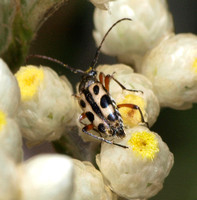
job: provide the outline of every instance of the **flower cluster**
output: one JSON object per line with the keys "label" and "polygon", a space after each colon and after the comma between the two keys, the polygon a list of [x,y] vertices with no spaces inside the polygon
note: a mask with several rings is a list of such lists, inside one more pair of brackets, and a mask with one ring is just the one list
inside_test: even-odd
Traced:
{"label": "flower cluster", "polygon": [[[47,67],[27,66],[22,66],[14,76],[10,71],[5,62],[1,59],[0,65],[2,86],[10,82],[10,86],[5,86],[16,88],[8,92],[4,87],[4,96],[7,104],[1,103],[0,118],[0,164],[2,168],[0,172],[1,179],[0,184],[2,189],[0,192],[0,199],[11,200],[25,200],[34,199],[38,200],[51,199],[63,200],[78,199],[116,199],[116,195],[105,185],[103,175],[89,162],[82,162],[78,160],[72,159],[65,155],[52,154],[36,156],[22,163],[23,156],[22,145],[22,135],[30,146],[45,141],[55,141],[66,131],[67,127],[72,126],[73,117],[75,113],[75,102],[72,93],[72,87],[66,77],[60,77],[51,69]],[[9,101],[9,95],[18,97],[17,101]],[[7,108],[16,107],[15,115]]]}
{"label": "flower cluster", "polygon": [[193,103],[197,103],[196,85],[197,85],[196,81],[197,37],[193,34],[175,34],[171,15],[168,9],[166,1],[160,0],[153,0],[149,1],[145,0],[141,1],[129,0],[119,0],[111,2],[110,1],[109,12],[104,11],[97,8],[95,10],[94,17],[95,29],[93,34],[97,44],[99,43],[109,27],[117,20],[126,17],[131,18],[133,22],[125,21],[115,27],[107,38],[103,46],[102,51],[107,54],[117,56],[120,62],[131,65],[135,68],[137,72],[146,76],[153,85],[153,90],[159,101],[161,107],[169,107],[180,110],[191,108]]}
{"label": "flower cluster", "polygon": [[[117,146],[108,144],[104,142],[102,143],[100,152],[96,157],[96,161],[99,168],[105,179],[105,184],[115,193],[119,196],[128,199],[147,199],[158,193],[163,186],[163,181],[168,175],[173,165],[174,160],[173,155],[157,133],[151,131],[146,127],[147,125],[142,120],[142,115],[146,123],[151,127],[156,121],[160,111],[159,101],[153,91],[152,83],[144,76],[134,72],[132,68],[124,64],[117,64],[113,65],[101,65],[96,68],[99,77],[100,71],[106,75],[109,74],[113,79],[111,79],[109,88],[110,94],[115,101],[117,105],[124,104],[136,105],[140,109],[123,108],[118,108],[123,120],[126,137],[122,138],[114,137],[112,142],[128,147],[127,149]],[[79,131],[82,138],[87,142],[95,139],[85,134],[81,131]],[[126,89],[122,88],[113,78],[121,83]],[[79,129],[80,130],[85,126],[78,123]],[[99,136],[98,132],[94,131],[90,131],[94,134]],[[88,124],[88,120],[84,119],[83,123]],[[79,115],[82,111],[77,108]]]}
{"label": "flower cluster", "polygon": [[[113,105],[117,111],[118,122],[123,124],[125,136],[119,137],[115,134],[111,136],[105,132],[101,133],[95,124],[94,119],[98,113],[94,113],[93,120],[87,120],[88,116],[81,109],[77,102],[83,94],[78,93],[74,95],[73,88],[66,76],[60,76],[49,67],[28,65],[20,67],[18,71],[13,75],[4,61],[0,58],[0,167],[0,199],[9,200],[88,200],[112,200],[123,199],[146,200],[157,194],[162,188],[165,179],[169,174],[174,162],[174,157],[167,145],[158,134],[151,130],[159,115],[161,107],[169,107],[177,109],[186,109],[191,107],[193,103],[197,102],[197,37],[192,34],[174,34],[172,17],[169,11],[165,0],[90,0],[96,7],[94,15],[95,30],[93,34],[98,45],[112,24],[121,18],[128,17],[133,21],[123,21],[113,28],[103,44],[102,51],[107,54],[115,56],[124,64],[100,65],[96,68],[98,80],[101,80],[100,73],[104,73],[103,86],[108,82],[109,88],[102,88],[110,98],[108,107]],[[22,136],[29,146],[37,145],[43,142],[57,142],[67,155],[54,154],[38,155],[23,162]],[[43,14],[42,8],[45,4],[41,4],[40,9],[31,9],[32,4],[25,0],[28,10],[23,10],[24,14],[32,10],[32,21],[29,17],[31,29],[36,29]],[[92,130],[87,131],[101,140],[97,140],[81,130],[91,122]],[[98,105],[101,97],[92,97]],[[94,103],[89,102],[87,107],[91,108]],[[81,115],[80,121],[76,119]],[[105,122],[109,120],[100,118]]]}
{"label": "flower cluster", "polygon": [[[61,155],[43,155],[37,156],[22,163],[22,135],[29,145],[35,145],[44,141],[53,141],[58,139],[63,135],[68,133],[68,130],[73,131],[69,127],[79,126],[75,121],[75,114],[80,112],[72,93],[72,88],[66,77],[60,77],[51,69],[47,67],[27,66],[22,66],[14,76],[9,70],[7,65],[1,60],[1,64],[2,72],[5,67],[2,77],[7,75],[9,79],[13,80],[17,89],[12,91],[17,92],[18,101],[8,102],[17,105],[15,115],[6,111],[1,102],[2,108],[0,112],[0,139],[1,147],[0,151],[4,164],[9,165],[2,173],[9,174],[10,183],[6,182],[7,176],[3,176],[2,188],[6,187],[11,190],[10,197],[5,196],[9,194],[0,193],[7,199],[11,198],[24,200],[29,199],[77,199],[104,199],[115,200],[118,196],[128,198],[148,198],[156,194],[162,187],[164,179],[168,175],[173,163],[173,156],[166,145],[156,133],[152,132],[141,123],[141,116],[138,110],[127,109],[125,110],[120,110],[125,126],[126,137],[122,139],[115,137],[114,142],[128,147],[127,149],[109,144],[103,143],[101,147],[100,152],[96,157],[96,161],[99,167],[100,171],[95,168],[90,162],[84,162]],[[111,81],[110,89],[112,96],[118,104],[124,103],[135,104],[139,106],[145,121],[151,125],[155,122],[160,110],[158,101],[152,90],[152,86],[148,79],[142,75],[134,73],[130,67],[121,64],[119,65],[104,65],[97,68],[98,72],[109,74],[117,73],[112,76],[123,83],[129,89],[124,91],[124,89],[118,87],[115,82]]]}

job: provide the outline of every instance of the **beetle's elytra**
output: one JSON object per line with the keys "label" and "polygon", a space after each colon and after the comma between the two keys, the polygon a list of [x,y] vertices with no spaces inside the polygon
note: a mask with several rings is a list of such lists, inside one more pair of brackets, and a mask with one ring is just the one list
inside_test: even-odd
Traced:
{"label": "beetle's elytra", "polygon": [[[141,121],[146,124],[148,124],[144,120],[144,118],[140,108],[136,105],[132,104],[121,104],[117,105],[116,103],[110,95],[109,90],[109,86],[111,78],[118,83],[123,90],[127,90],[120,82],[110,75],[105,75],[101,72],[99,75],[99,80],[97,77],[97,71],[95,70],[95,66],[97,62],[101,47],[106,37],[113,27],[122,21],[127,20],[132,20],[129,18],[122,18],[113,24],[109,29],[103,38],[97,50],[94,58],[90,66],[92,66],[86,71],[84,71],[79,69],[75,69],[71,67],[56,59],[50,57],[39,55],[33,55],[30,57],[36,57],[49,60],[57,63],[67,68],[71,71],[75,73],[82,73],[82,79],[79,86],[78,91],[78,95],[75,95],[78,100],[79,104],[83,111],[78,120],[84,125],[83,132],[95,138],[110,144],[113,144],[125,148],[129,147],[119,144],[115,143],[114,142],[104,138],[103,136],[116,136],[122,138],[126,135],[124,131],[122,118],[120,114],[118,109],[121,107],[128,107],[132,109],[138,109],[140,113],[141,117]],[[90,131],[93,129],[100,133],[101,136],[94,135]],[[89,120],[90,124],[84,124],[82,120],[86,118]],[[138,92],[140,91],[134,90],[128,90],[134,92]]]}

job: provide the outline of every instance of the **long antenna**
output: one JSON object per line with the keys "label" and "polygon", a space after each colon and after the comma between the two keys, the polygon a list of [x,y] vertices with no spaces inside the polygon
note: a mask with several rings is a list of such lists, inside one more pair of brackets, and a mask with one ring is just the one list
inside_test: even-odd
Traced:
{"label": "long antenna", "polygon": [[78,73],[86,74],[86,72],[80,69],[76,69],[69,66],[70,65],[65,64],[61,61],[54,58],[42,55],[34,54],[27,56],[26,60],[27,60],[32,57],[40,58],[43,59],[48,60],[61,65],[66,68],[70,70],[71,72]]}
{"label": "long antenna", "polygon": [[97,63],[99,56],[102,45],[106,38],[109,33],[113,28],[114,27],[119,23],[125,20],[133,21],[131,20],[133,19],[127,18],[123,18],[119,20],[114,23],[108,30],[104,36],[101,42],[100,43],[99,47],[97,49],[93,60],[90,66],[93,70],[94,69],[96,64],[97,64]]}
{"label": "long antenna", "polygon": [[128,18],[123,18],[119,20],[114,23],[108,30],[104,36],[101,42],[100,43],[99,47],[97,49],[93,60],[91,64],[89,69],[85,71],[81,70],[82,69],[77,69],[73,68],[59,60],[48,56],[42,55],[34,54],[27,56],[26,60],[27,60],[32,57],[40,58],[43,59],[51,61],[55,63],[59,64],[68,69],[72,72],[77,73],[87,74],[88,73],[95,68],[95,66],[97,63],[99,56],[102,45],[110,31],[119,23],[122,21],[127,20],[132,21],[132,19]]}

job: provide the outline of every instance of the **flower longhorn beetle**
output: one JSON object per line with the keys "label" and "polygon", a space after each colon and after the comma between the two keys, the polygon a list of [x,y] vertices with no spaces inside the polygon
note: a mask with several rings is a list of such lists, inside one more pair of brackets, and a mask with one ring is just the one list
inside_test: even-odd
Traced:
{"label": "flower longhorn beetle", "polygon": [[[103,134],[106,136],[116,136],[120,138],[126,137],[125,135],[122,118],[120,114],[118,109],[122,107],[127,107],[133,109],[137,109],[141,116],[141,121],[147,125],[149,124],[145,121],[140,107],[134,104],[117,104],[111,96],[109,92],[109,88],[110,80],[113,79],[123,90],[127,90],[133,92],[141,92],[143,91],[127,89],[117,80],[111,75],[105,75],[101,72],[99,75],[99,79],[97,79],[97,72],[95,69],[98,59],[102,45],[110,31],[119,23],[125,20],[133,21],[129,18],[122,18],[114,23],[108,30],[101,41],[99,46],[96,51],[94,58],[88,70],[84,71],[80,69],[75,69],[64,63],[54,58],[42,55],[31,55],[27,57],[35,57],[52,61],[61,65],[73,72],[82,74],[82,78],[78,88],[78,94],[74,95],[77,99],[81,108],[84,112],[80,115],[79,120],[84,126],[82,130],[86,134],[104,142],[115,145],[125,148],[129,148],[127,146],[116,143],[103,137],[101,134]],[[99,136],[95,135],[90,132],[88,132],[94,129],[101,135]],[[84,118],[88,118],[90,124],[83,123]]]}

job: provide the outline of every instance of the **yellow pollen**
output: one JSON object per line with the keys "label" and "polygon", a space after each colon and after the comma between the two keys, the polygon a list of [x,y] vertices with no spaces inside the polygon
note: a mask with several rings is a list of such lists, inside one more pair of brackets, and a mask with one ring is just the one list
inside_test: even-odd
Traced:
{"label": "yellow pollen", "polygon": [[193,68],[195,73],[197,73],[197,59],[196,57],[193,63],[192,68]]}
{"label": "yellow pollen", "polygon": [[6,118],[5,114],[1,111],[0,112],[0,132],[6,124]]}
{"label": "yellow pollen", "polygon": [[[137,125],[141,122],[141,116],[139,110],[126,107],[121,107],[119,110],[120,113],[122,117],[125,126],[133,127]],[[129,94],[123,97],[125,98],[121,101],[117,103],[120,104],[134,104],[138,106],[141,110],[144,116],[145,110],[144,111],[145,103],[142,97],[137,96],[132,94]]]}
{"label": "yellow pollen", "polygon": [[15,74],[16,77],[21,91],[21,95],[22,101],[30,100],[36,93],[40,84],[43,80],[44,76],[44,73],[42,68],[38,68],[34,66],[28,66],[26,67],[21,67],[19,71]]}
{"label": "yellow pollen", "polygon": [[140,156],[144,159],[145,158],[149,158],[147,159],[153,160],[157,152],[159,152],[158,143],[158,142],[154,134],[150,132],[143,131],[141,132],[137,132],[133,133],[129,141],[128,140],[128,144],[136,154],[136,155]]}

